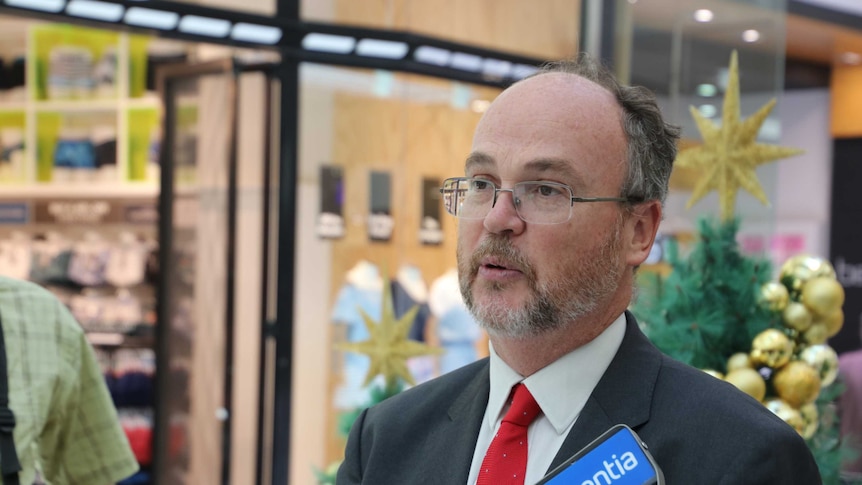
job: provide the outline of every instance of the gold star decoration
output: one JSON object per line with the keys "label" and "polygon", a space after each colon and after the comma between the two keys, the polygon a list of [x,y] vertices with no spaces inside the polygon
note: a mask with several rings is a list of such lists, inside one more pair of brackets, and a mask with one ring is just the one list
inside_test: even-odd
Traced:
{"label": "gold star decoration", "polygon": [[693,105],[689,109],[703,138],[703,144],[683,151],[678,156],[675,162],[680,167],[698,169],[702,174],[695,186],[686,208],[690,208],[710,191],[715,190],[719,193],[721,220],[728,220],[733,216],[737,191],[742,187],[766,205],[770,205],[754,170],[759,166],[772,161],[802,153],[799,149],[767,144],[756,143],[755,139],[764,121],[775,105],[775,97],[745,121],[741,120],[737,53],[735,49],[731,56],[728,84],[723,105],[722,122],[720,127],[702,115]]}
{"label": "gold star decoration", "polygon": [[391,286],[388,277],[383,278],[382,312],[380,322],[375,322],[361,307],[359,310],[369,334],[369,339],[361,342],[336,344],[336,348],[346,351],[350,351],[367,355],[370,359],[370,365],[364,385],[369,385],[378,374],[384,376],[387,389],[392,389],[396,386],[398,377],[410,385],[416,384],[407,366],[407,360],[412,357],[441,354],[443,350],[408,338],[408,334],[419,308],[416,304],[399,318],[395,317],[392,299]]}

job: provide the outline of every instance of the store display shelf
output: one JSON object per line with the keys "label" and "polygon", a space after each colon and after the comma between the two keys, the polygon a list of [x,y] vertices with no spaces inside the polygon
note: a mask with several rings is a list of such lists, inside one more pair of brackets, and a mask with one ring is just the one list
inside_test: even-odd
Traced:
{"label": "store display shelf", "polygon": [[0,101],[0,113],[7,112],[23,112],[26,110],[27,104],[23,101]]}
{"label": "store display shelf", "polygon": [[95,346],[104,347],[139,348],[152,348],[155,343],[154,336],[131,336],[120,333],[106,332],[91,332],[86,334],[89,342]]}
{"label": "store display shelf", "polygon": [[96,197],[115,198],[157,197],[160,189],[156,184],[144,183],[99,183],[75,184],[69,183],[57,184],[47,183],[45,184],[10,185],[0,185],[0,199],[41,198],[92,198]]}
{"label": "store display shelf", "polygon": [[162,103],[161,99],[154,94],[148,95],[138,98],[128,98],[125,102],[127,108],[139,109],[140,108],[148,108],[161,109]]}
{"label": "store display shelf", "polygon": [[116,98],[101,98],[97,99],[61,100],[36,101],[34,104],[35,111],[44,112],[115,112],[118,108],[118,102]]}

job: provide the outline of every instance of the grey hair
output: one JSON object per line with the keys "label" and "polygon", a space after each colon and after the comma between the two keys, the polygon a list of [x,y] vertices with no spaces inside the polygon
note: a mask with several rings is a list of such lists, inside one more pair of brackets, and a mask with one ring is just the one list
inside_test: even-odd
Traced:
{"label": "grey hair", "polygon": [[621,196],[638,201],[659,200],[663,205],[668,193],[668,186],[674,160],[677,153],[677,142],[680,136],[680,128],[664,121],[655,96],[650,90],[641,86],[630,86],[622,85],[608,68],[595,60],[592,56],[583,53],[575,59],[548,62],[530,77],[548,73],[567,73],[577,75],[602,87],[612,93],[623,110],[622,126],[628,141],[627,153],[628,157],[628,166],[626,178],[621,189]]}

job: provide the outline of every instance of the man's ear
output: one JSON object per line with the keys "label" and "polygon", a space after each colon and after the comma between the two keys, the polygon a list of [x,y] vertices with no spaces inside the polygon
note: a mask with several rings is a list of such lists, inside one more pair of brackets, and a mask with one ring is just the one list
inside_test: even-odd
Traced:
{"label": "man's ear", "polygon": [[627,220],[625,244],[627,263],[635,267],[643,263],[649,255],[656,236],[659,225],[662,218],[662,208],[660,202],[654,200],[635,205],[631,210]]}

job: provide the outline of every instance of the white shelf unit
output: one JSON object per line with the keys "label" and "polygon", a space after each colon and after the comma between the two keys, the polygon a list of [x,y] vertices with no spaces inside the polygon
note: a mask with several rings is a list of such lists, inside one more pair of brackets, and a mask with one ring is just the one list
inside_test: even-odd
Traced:
{"label": "white shelf unit", "polygon": [[[45,56],[46,46],[38,46],[40,29],[69,29],[74,35],[85,36],[88,29],[70,26],[58,26],[36,23],[27,28],[26,45],[26,100],[0,103],[0,115],[22,113],[24,119],[23,136],[24,146],[23,167],[18,180],[0,181],[0,199],[28,197],[123,197],[156,196],[158,192],[158,172],[146,161],[136,160],[138,171],[135,178],[130,172],[132,164],[130,146],[133,131],[129,118],[130,114],[139,110],[149,119],[153,119],[151,130],[156,130],[162,113],[161,101],[154,93],[145,93],[139,97],[131,97],[129,73],[131,60],[131,34],[120,32],[106,33],[106,38],[116,38],[116,44],[109,45],[116,55],[113,91],[110,97],[92,97],[77,99],[41,99],[40,92],[48,93],[48,62]],[[113,130],[116,143],[116,167],[97,177],[92,173],[79,177],[57,177],[59,172],[40,151],[52,146],[45,143],[46,137],[56,136],[52,152],[60,135],[60,130],[68,130],[68,124],[92,128],[100,123]],[[137,158],[146,157],[146,153],[141,154],[141,143],[147,144],[149,140],[139,141]],[[46,127],[47,119],[61,127]],[[45,135],[56,129],[54,135]]]}

